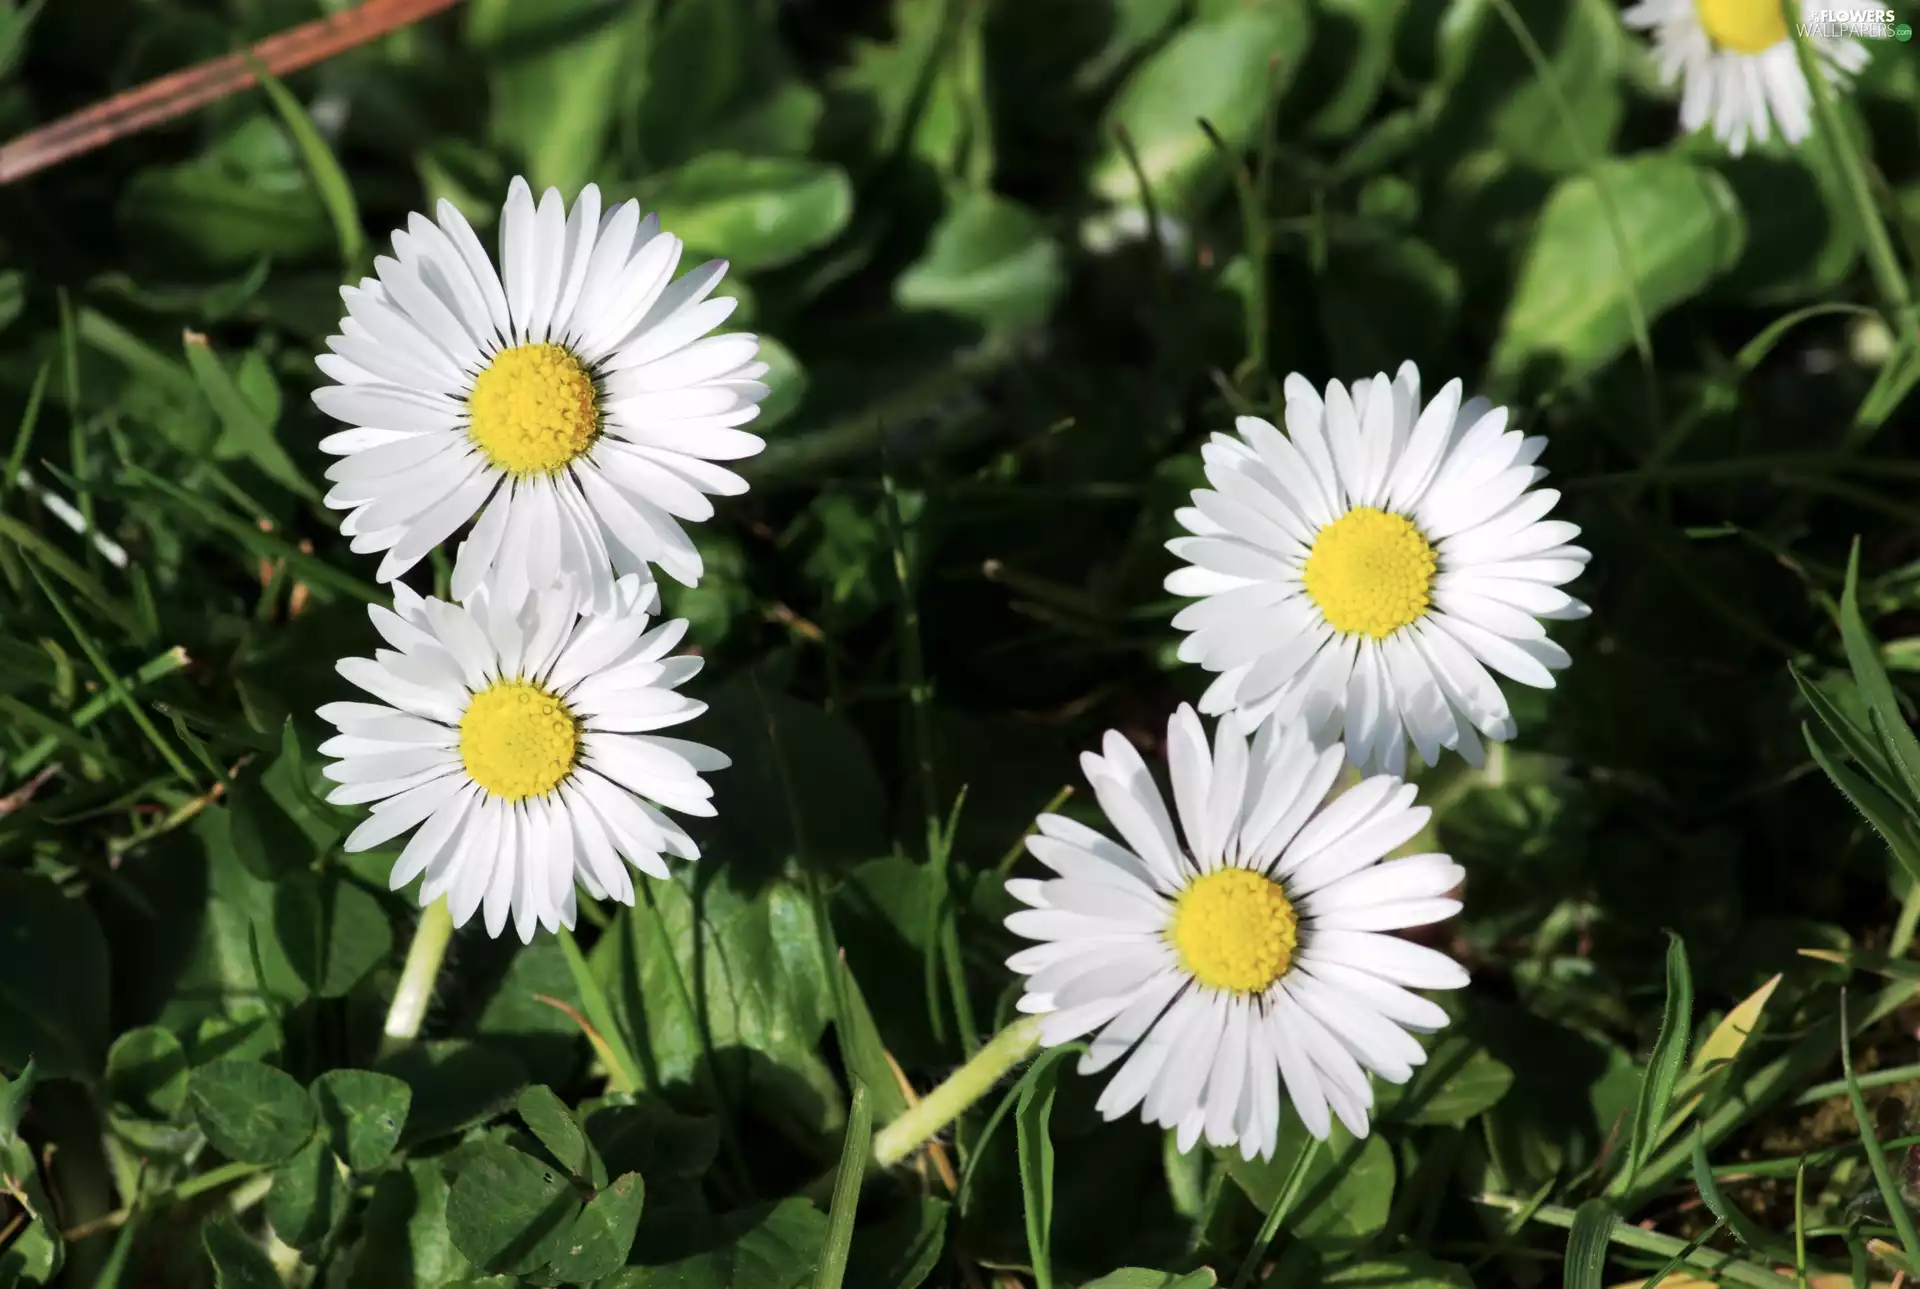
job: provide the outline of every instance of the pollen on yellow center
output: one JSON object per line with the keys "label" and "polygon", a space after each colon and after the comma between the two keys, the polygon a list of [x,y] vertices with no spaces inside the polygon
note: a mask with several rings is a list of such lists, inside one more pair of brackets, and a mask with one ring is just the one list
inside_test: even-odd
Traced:
{"label": "pollen on yellow center", "polygon": [[1408,518],[1371,507],[1357,507],[1322,528],[1315,538],[1303,571],[1306,590],[1329,624],[1338,631],[1383,639],[1424,616],[1430,604],[1432,583],[1437,567],[1437,553]]}
{"label": "pollen on yellow center", "polygon": [[1201,983],[1222,990],[1245,994],[1263,992],[1289,970],[1297,946],[1298,930],[1295,910],[1278,883],[1256,872],[1228,867],[1197,879],[1179,896],[1167,935],[1186,970]]}
{"label": "pollen on yellow center", "polygon": [[1790,38],[1787,23],[1776,0],[1695,0],[1696,10],[1703,29],[1717,47],[1744,54],[1759,54]]}
{"label": "pollen on yellow center", "polygon": [[586,367],[562,345],[534,342],[500,350],[475,380],[468,401],[471,438],[492,464],[516,476],[547,474],[560,470],[590,447],[601,430],[596,387]]}
{"label": "pollen on yellow center", "polygon": [[563,783],[573,770],[579,751],[580,722],[560,699],[535,684],[517,680],[498,682],[474,696],[460,723],[459,749],[469,778],[489,793],[511,803],[544,795]]}

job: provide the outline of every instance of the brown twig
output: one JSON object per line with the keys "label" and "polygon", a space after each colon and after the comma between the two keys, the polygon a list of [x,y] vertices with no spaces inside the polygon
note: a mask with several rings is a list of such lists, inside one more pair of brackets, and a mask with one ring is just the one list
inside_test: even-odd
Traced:
{"label": "brown twig", "polygon": [[196,108],[255,85],[254,61],[276,77],[298,71],[450,8],[460,0],[367,0],[356,8],[301,24],[256,43],[249,50],[217,58],[155,79],[0,145],[0,184],[10,183],[69,159],[186,114]]}

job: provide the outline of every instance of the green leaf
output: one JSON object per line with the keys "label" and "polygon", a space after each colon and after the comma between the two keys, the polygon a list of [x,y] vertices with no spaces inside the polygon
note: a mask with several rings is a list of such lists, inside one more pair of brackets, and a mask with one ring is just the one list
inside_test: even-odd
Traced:
{"label": "green leaf", "polygon": [[1880,647],[1867,628],[1860,611],[1858,598],[1859,544],[1857,537],[1850,551],[1840,610],[1840,621],[1845,650],[1857,684],[1871,716],[1879,719],[1875,727],[1888,757],[1896,767],[1904,766],[1908,780],[1920,774],[1920,742],[1908,725],[1880,655]]}
{"label": "green leaf", "polygon": [[1462,1126],[1499,1103],[1514,1083],[1514,1072],[1473,1039],[1458,1033],[1441,1038],[1424,1065],[1416,1068],[1412,1079],[1404,1085],[1381,1084],[1376,1091],[1377,1116],[1382,1120],[1417,1125],[1441,1125]]}
{"label": "green leaf", "polygon": [[836,1031],[843,1063],[853,1078],[866,1087],[873,1101],[875,1118],[883,1124],[891,1122],[908,1108],[906,1099],[893,1072],[886,1049],[857,980],[848,966],[843,950],[836,960],[835,982],[836,994],[835,1005]]}
{"label": "green leaf", "polygon": [[[1904,785],[1895,768],[1889,764],[1883,745],[1876,733],[1856,722],[1844,707],[1804,674],[1796,663],[1789,662],[1789,672],[1802,698],[1848,756],[1862,767],[1878,786],[1891,796],[1900,792]],[[1841,682],[1843,696],[1865,707],[1857,686]]]}
{"label": "green leaf", "polygon": [[1666,963],[1666,999],[1660,1027],[1640,1090],[1629,1151],[1626,1186],[1630,1189],[1634,1175],[1649,1159],[1665,1122],[1673,1093],[1684,1070],[1692,1031],[1693,980],[1684,944],[1679,936],[1670,934]]}
{"label": "green leaf", "polygon": [[317,851],[292,817],[275,801],[263,782],[263,775],[256,763],[243,769],[230,788],[225,804],[225,814],[230,823],[226,833],[235,857],[256,878],[276,882],[302,872],[312,865]]}
{"label": "green leaf", "polygon": [[771,1059],[747,1062],[728,1077],[743,1077],[745,1094],[764,1108],[775,1107],[776,1123],[809,1133],[826,1134],[838,1126],[837,1083],[816,1052],[828,1021],[831,995],[813,902],[796,884],[777,880],[748,895],[725,877],[702,881],[697,897],[686,885],[701,873],[683,869],[680,881],[649,883],[636,910],[624,910],[594,948],[593,965],[646,1067],[664,1084],[699,1083],[698,1069],[709,1051],[743,1048]]}
{"label": "green leaf", "polygon": [[[1385,1226],[1394,1195],[1395,1171],[1392,1151],[1378,1134],[1356,1142],[1336,1121],[1329,1138],[1311,1160],[1294,1206],[1288,1210],[1287,1229],[1297,1238],[1343,1242],[1367,1239]],[[1291,1109],[1283,1111],[1279,1146],[1272,1160],[1244,1161],[1236,1151],[1224,1157],[1228,1173],[1260,1213],[1271,1211],[1298,1157],[1312,1140]]]}
{"label": "green leaf", "polygon": [[106,1066],[107,1089],[115,1104],[140,1119],[165,1121],[176,1117],[185,1109],[188,1084],[188,1062],[183,1048],[171,1032],[157,1027],[141,1027],[122,1034],[109,1050]]}
{"label": "green leaf", "polygon": [[767,397],[760,403],[760,412],[753,422],[754,432],[763,432],[789,418],[804,400],[808,385],[807,372],[789,348],[775,338],[763,334],[759,338],[759,360],[768,364],[769,370],[760,379],[770,388]]}
{"label": "green leaf", "polygon": [[202,1231],[202,1243],[214,1268],[216,1289],[284,1289],[283,1283],[264,1248],[241,1230],[231,1217],[222,1215],[206,1223]]}
{"label": "green leaf", "polygon": [[108,967],[106,942],[92,911],[83,900],[68,898],[47,879],[15,872],[0,872],[0,1067],[24,1068],[31,1059],[43,1076],[90,1078],[100,1070],[108,1043]]}
{"label": "green leaf", "polygon": [[1568,1241],[1564,1281],[1567,1289],[1601,1289],[1609,1251],[1610,1237],[1620,1219],[1605,1199],[1595,1198],[1586,1201],[1575,1212]]}
{"label": "green leaf", "polygon": [[852,187],[844,170],[800,157],[753,157],[717,152],[703,155],[675,169],[654,175],[638,186],[635,193],[647,208],[658,212],[662,227],[681,237],[690,251],[725,256],[734,269],[747,272],[777,267],[827,243],[845,229],[852,216]]}
{"label": "green leaf", "polygon": [[607,1177],[606,1168],[577,1119],[562,1101],[548,1087],[537,1085],[523,1089],[516,1103],[516,1111],[532,1133],[577,1182],[594,1187],[605,1186]]}
{"label": "green leaf", "polygon": [[817,1267],[814,1289],[841,1289],[846,1272],[862,1186],[865,1181],[871,1156],[873,1117],[872,1103],[864,1084],[855,1080],[847,1124],[835,1177],[827,1229]]}
{"label": "green leaf", "polygon": [[1028,1247],[1037,1289],[1050,1289],[1052,1284],[1051,1249],[1053,1213],[1053,1147],[1049,1127],[1061,1064],[1078,1049],[1061,1046],[1044,1052],[1024,1078],[1015,1109],[1017,1147]]}
{"label": "green leaf", "polygon": [[943,1250],[951,1206],[945,1201],[924,1197],[907,1200],[884,1221],[861,1228],[850,1252],[845,1283],[854,1286],[871,1286],[875,1289],[919,1289],[938,1264]]}
{"label": "green leaf", "polygon": [[224,429],[215,446],[215,454],[222,458],[244,458],[252,461],[266,476],[309,501],[320,501],[320,492],[307,480],[275,438],[273,419],[246,397],[204,335],[188,330],[182,338],[188,367]]}
{"label": "green leaf", "polygon": [[450,1188],[444,1176],[442,1158],[409,1161],[406,1167],[380,1175],[362,1219],[362,1235],[354,1250],[348,1289],[391,1289],[398,1278],[395,1268],[409,1268],[415,1289],[444,1285],[476,1274],[472,1265],[453,1246],[446,1219]]}
{"label": "green leaf", "polygon": [[1342,140],[1356,132],[1379,97],[1392,69],[1395,39],[1410,6],[1406,0],[1319,0],[1314,9],[1313,38],[1306,64],[1287,102],[1303,96],[1318,104],[1306,126],[1308,135],[1317,139]]}
{"label": "green leaf", "polygon": [[467,36],[490,64],[491,136],[521,156],[536,197],[550,184],[570,195],[597,173],[613,116],[626,99],[620,90],[641,52],[646,10],[592,0],[477,0],[467,6]]}
{"label": "green leaf", "polygon": [[401,1140],[405,1146],[452,1134],[497,1115],[511,1106],[528,1079],[523,1065],[507,1052],[465,1040],[436,1040],[411,1045],[377,1062],[380,1071],[405,1081],[413,1091],[411,1107]]}
{"label": "green leaf", "polygon": [[195,1117],[214,1148],[231,1160],[262,1164],[275,1163],[290,1156],[304,1145],[315,1129],[315,1108],[305,1089],[283,1071],[257,1062],[222,1059],[198,1067],[189,1078],[189,1098]]}
{"label": "green leaf", "polygon": [[[1622,111],[1618,75],[1625,43],[1616,11],[1603,0],[1512,0],[1512,9],[1547,62],[1544,75],[1493,0],[1466,0],[1448,10],[1441,32],[1442,73],[1429,92],[1437,111],[1427,149],[1446,157],[1489,146],[1529,169],[1549,174],[1572,173],[1607,151]],[[1568,138],[1569,115],[1576,137]]]}
{"label": "green leaf", "polygon": [[927,251],[895,280],[894,297],[903,308],[937,310],[955,314],[990,328],[1028,326],[1044,321],[1065,285],[1059,250],[1037,218],[1024,207],[988,192],[963,193],[934,228]]}
{"label": "green leaf", "polygon": [[1908,816],[1895,801],[1879,788],[1843,764],[1843,753],[1827,734],[1803,723],[1803,734],[1814,760],[1887,844],[1909,875],[1920,878],[1920,838],[1916,838]]}
{"label": "green leaf", "polygon": [[1715,289],[1715,295],[1753,304],[1793,304],[1834,291],[1859,259],[1860,239],[1840,165],[1828,148],[1796,148],[1776,139],[1752,147],[1739,157],[1730,156],[1704,132],[1694,136],[1683,150],[1723,174],[1741,207],[1748,232],[1744,254]]}
{"label": "green leaf", "polygon": [[[1745,240],[1742,220],[1724,180],[1717,174],[1670,157],[1640,156],[1599,165],[1594,176],[1569,179],[1557,185],[1538,219],[1489,366],[1494,379],[1505,382],[1550,376],[1564,382],[1583,378],[1628,349],[1633,335],[1630,299],[1637,294],[1650,320],[1697,294],[1735,261]],[[1614,206],[1632,266],[1624,272],[1600,187],[1603,182]]]}
{"label": "green leaf", "polygon": [[412,1088],[402,1079],[370,1070],[338,1069],[323,1073],[313,1081],[310,1091],[332,1151],[357,1172],[369,1172],[384,1164],[398,1144],[407,1121],[413,1097]]}
{"label": "green leaf", "polygon": [[1474,1289],[1474,1281],[1466,1268],[1415,1253],[1348,1264],[1330,1271],[1321,1282],[1330,1289],[1336,1285],[1341,1289]]}
{"label": "green leaf", "polygon": [[564,1250],[565,1240],[581,1210],[581,1199],[561,1171],[498,1142],[482,1142],[467,1150],[450,1194],[447,1215],[448,1228],[456,1248],[477,1267],[486,1271],[519,1276],[543,1268]]}
{"label": "green leaf", "polygon": [[589,1137],[612,1175],[635,1171],[655,1179],[655,1184],[696,1181],[710,1168],[717,1154],[719,1138],[714,1120],[680,1114],[655,1102],[626,1103],[610,1100],[601,1104],[587,1103],[580,1107]]}
{"label": "green leaf", "polygon": [[789,1199],[730,1220],[739,1232],[723,1245],[663,1265],[631,1268],[602,1282],[598,1289],[800,1289],[811,1281],[825,1232],[826,1217],[804,1199]]}
{"label": "green leaf", "polygon": [[562,1283],[583,1284],[611,1275],[626,1264],[642,1209],[646,1189],[639,1173],[627,1173],[602,1190],[581,1211],[552,1264],[552,1271]]}
{"label": "green leaf", "polygon": [[347,993],[392,951],[392,928],[378,900],[353,882],[331,873],[280,882],[274,898],[274,927],[278,939],[299,978],[319,997],[338,997]]}
{"label": "green leaf", "polygon": [[34,1060],[29,1058],[19,1076],[11,1080],[0,1079],[0,1143],[9,1143],[17,1140],[19,1125],[28,1107],[32,1092],[40,1077]]}
{"label": "green leaf", "polygon": [[1137,1268],[1123,1268],[1082,1285],[1080,1289],[1214,1289],[1218,1282],[1213,1270],[1205,1268],[1186,1274]]}
{"label": "green leaf", "polygon": [[[1782,1250],[1778,1241],[1756,1225],[1739,1206],[1730,1202],[1721,1190],[1706,1155],[1703,1131],[1697,1127],[1692,1135],[1691,1156],[1691,1169],[1700,1197],[1714,1215],[1722,1220],[1742,1244],[1771,1259]],[[1786,1251],[1787,1260],[1791,1260],[1791,1251]]]}
{"label": "green leaf", "polygon": [[119,207],[121,223],[141,240],[216,270],[241,270],[263,255],[285,261],[312,255],[332,241],[332,227],[325,209],[304,181],[293,187],[261,180],[261,174],[241,172],[217,160],[204,159],[173,168],[142,171],[122,189]]}
{"label": "green leaf", "polygon": [[351,1196],[334,1155],[323,1139],[315,1138],[274,1170],[272,1186],[267,1198],[266,1214],[278,1238],[298,1249],[320,1244],[344,1217]]}
{"label": "green leaf", "polygon": [[256,59],[250,59],[251,68],[295,145],[314,188],[328,214],[338,239],[342,262],[349,273],[359,271],[367,243],[350,182],[299,100]]}
{"label": "green leaf", "polygon": [[1189,23],[1130,76],[1109,109],[1102,133],[1106,148],[1091,177],[1095,192],[1112,202],[1138,204],[1138,179],[1114,136],[1122,130],[1132,141],[1142,172],[1159,209],[1178,211],[1225,179],[1228,160],[1221,157],[1199,124],[1204,118],[1235,153],[1253,143],[1270,95],[1282,92],[1298,65],[1308,38],[1308,13],[1302,0],[1256,0],[1216,18]]}

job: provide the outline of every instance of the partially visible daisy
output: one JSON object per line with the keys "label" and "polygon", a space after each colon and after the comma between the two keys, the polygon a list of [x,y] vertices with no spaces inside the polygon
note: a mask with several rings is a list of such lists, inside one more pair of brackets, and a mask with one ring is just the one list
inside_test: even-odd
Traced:
{"label": "partially visible daisy", "polygon": [[[1796,145],[1809,136],[1812,126],[1810,88],[1801,70],[1789,29],[1776,0],[1641,0],[1623,14],[1628,26],[1653,32],[1654,56],[1665,84],[1682,83],[1681,124],[1687,132],[1709,127],[1734,157],[1742,154],[1749,144],[1765,143],[1776,126],[1784,141]],[[1809,40],[1809,51],[1829,83],[1841,87],[1867,64],[1869,52],[1857,39],[1836,35]],[[1856,29],[1856,23],[1835,23],[1835,28]]]}
{"label": "partially visible daisy", "polygon": [[593,897],[634,903],[629,864],[656,878],[669,877],[664,855],[696,860],[698,847],[659,807],[701,817],[715,814],[701,772],[726,768],[730,759],[705,745],[650,733],[698,717],[706,705],[673,691],[701,669],[698,657],[666,656],[686,632],[683,619],[647,628],[657,587],[629,574],[615,585],[609,613],[578,618],[560,588],[534,594],[516,612],[481,588],[465,606],[420,596],[397,584],[394,609],[371,608],[374,626],[393,648],[338,663],[340,674],[381,701],[331,703],[318,710],[341,734],[322,745],[334,804],[378,803],[344,843],[349,853],[368,849],[416,828],[397,860],[389,883],[397,890],[423,874],[422,907],[446,895],[456,927],[482,909],[489,935],[500,935],[510,914],[522,941],[530,941],[537,924],[551,931],[575,924],[575,881]]}
{"label": "partially visible daisy", "polygon": [[1355,766],[1401,773],[1408,739],[1430,766],[1445,747],[1481,764],[1480,735],[1503,741],[1515,733],[1510,709],[1489,668],[1523,684],[1546,688],[1569,656],[1546,636],[1539,620],[1585,617],[1588,609],[1556,587],[1581,573],[1589,552],[1570,544],[1578,527],[1546,518],[1560,494],[1531,487],[1547,473],[1535,465],[1547,440],[1508,429],[1507,412],[1476,398],[1463,406],[1457,379],[1422,408],[1418,370],[1408,362],[1392,382],[1383,374],[1351,386],[1329,381],[1324,399],[1297,373],[1285,381],[1287,433],[1256,417],[1238,418],[1238,438],[1216,433],[1202,451],[1209,483],[1175,518],[1190,534],[1167,543],[1188,564],[1166,578],[1167,591],[1202,598],[1172,619],[1188,635],[1178,655],[1220,674],[1200,702],[1205,713],[1237,712],[1244,721],[1304,722],[1322,740],[1341,736]]}
{"label": "partially visible daisy", "polygon": [[1263,727],[1252,742],[1229,721],[1218,725],[1211,752],[1200,719],[1184,705],[1168,722],[1168,757],[1179,835],[1146,763],[1122,735],[1107,733],[1103,755],[1083,754],[1082,767],[1121,843],[1059,815],[1042,815],[1027,849],[1058,876],[1007,882],[1009,892],[1031,907],[1008,918],[1011,931],[1042,943],[1014,954],[1008,967],[1029,977],[1019,1009],[1042,1015],[1040,1041],[1048,1047],[1093,1033],[1082,1074],[1119,1066],[1096,1104],[1108,1120],[1140,1108],[1145,1120],[1176,1131],[1183,1152],[1200,1140],[1271,1159],[1276,1147],[1283,1093],[1313,1136],[1326,1138],[1334,1115],[1356,1137],[1367,1134],[1373,1095],[1368,1073],[1403,1084],[1426,1057],[1411,1033],[1444,1027],[1447,1013],[1409,990],[1464,987],[1468,974],[1445,954],[1384,933],[1441,921],[1457,912],[1461,869],[1441,853],[1379,861],[1419,832],[1431,812],[1413,804],[1415,789],[1392,776],[1376,776],[1327,801],[1343,759],[1338,748],[1316,749],[1301,728]]}
{"label": "partially visible daisy", "polygon": [[341,291],[349,314],[317,365],[335,381],[312,395],[323,412],[354,427],[323,439],[321,449],[344,458],[329,468],[328,505],[351,511],[341,526],[357,553],[385,551],[376,580],[391,582],[479,515],[458,553],[452,577],[453,598],[464,601],[486,580],[510,602],[560,582],[597,612],[612,604],[614,578],[658,567],[685,585],[698,581],[703,562],[679,520],[702,521],[714,512],[708,496],[744,493],[746,481],[713,462],[752,456],[763,442],[742,429],[767,391],[754,335],[707,335],[730,315],[736,301],[708,298],[727,266],[712,260],[675,279],[683,245],[630,200],[603,217],[599,189],[588,184],[569,212],[554,188],[536,204],[524,179],[514,179],[502,215],[499,271],[458,209],[442,200],[437,223],[415,213],[369,279]]}

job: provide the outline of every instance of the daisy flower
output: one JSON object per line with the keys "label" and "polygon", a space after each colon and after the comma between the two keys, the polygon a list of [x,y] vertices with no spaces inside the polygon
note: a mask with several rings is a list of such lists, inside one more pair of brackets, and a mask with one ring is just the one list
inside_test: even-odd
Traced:
{"label": "daisy flower", "polygon": [[1210,489],[1197,490],[1175,518],[1189,534],[1167,544],[1187,564],[1164,583],[1171,594],[1202,597],[1172,619],[1187,635],[1178,656],[1220,674],[1200,701],[1204,713],[1238,712],[1244,721],[1303,722],[1321,740],[1343,735],[1350,759],[1360,768],[1402,773],[1409,739],[1429,766],[1448,747],[1481,764],[1480,735],[1504,741],[1515,733],[1510,708],[1488,668],[1523,684],[1547,689],[1569,656],[1546,636],[1539,620],[1585,617],[1588,608],[1556,588],[1583,571],[1589,552],[1568,544],[1580,531],[1574,524],[1545,519],[1560,494],[1531,488],[1547,472],[1534,465],[1547,441],[1509,429],[1507,412],[1476,398],[1463,406],[1457,379],[1422,408],[1418,370],[1409,362],[1392,382],[1383,374],[1349,387],[1330,381],[1323,398],[1297,373],[1284,382],[1286,434],[1256,417],[1237,420],[1238,438],[1216,433],[1202,451]]}
{"label": "daisy flower", "polygon": [[597,612],[610,606],[617,574],[647,575],[652,564],[686,585],[697,583],[703,562],[679,520],[703,521],[714,512],[708,496],[742,494],[746,481],[714,462],[757,454],[763,441],[737,428],[754,417],[767,389],[754,335],[707,335],[733,312],[734,299],[708,297],[725,272],[725,261],[709,261],[675,280],[683,244],[630,201],[603,216],[598,188],[588,184],[569,212],[554,188],[536,204],[524,179],[514,179],[502,214],[499,271],[458,209],[442,200],[436,222],[414,213],[370,278],[341,291],[349,314],[316,363],[334,382],[312,394],[321,411],[353,427],[323,439],[321,449],[343,458],[329,467],[327,505],[351,511],[341,525],[357,553],[385,551],[376,579],[391,582],[479,515],[459,549],[451,582],[454,599],[465,600],[486,580],[509,602],[560,582]]}
{"label": "daisy flower", "polygon": [[1370,778],[1328,801],[1342,758],[1339,748],[1317,749],[1300,727],[1264,726],[1251,741],[1233,722],[1220,722],[1210,751],[1200,719],[1184,704],[1168,723],[1167,747],[1179,835],[1145,761],[1118,732],[1105,735],[1104,755],[1084,754],[1083,771],[1121,842],[1059,815],[1042,815],[1027,848],[1057,877],[1007,882],[1009,892],[1030,907],[1008,918],[1011,931],[1042,943],[1016,953],[1007,965],[1028,978],[1019,1009],[1042,1015],[1039,1040],[1050,1047],[1093,1032],[1082,1074],[1119,1066],[1096,1104],[1108,1120],[1140,1107],[1145,1120],[1176,1131],[1183,1152],[1202,1138],[1251,1158],[1275,1153],[1283,1094],[1315,1137],[1327,1138],[1332,1112],[1354,1136],[1365,1136],[1373,1098],[1367,1072],[1403,1084],[1426,1056],[1410,1031],[1436,1031],[1449,1019],[1440,1007],[1408,990],[1461,988],[1468,975],[1448,956],[1384,933],[1437,922],[1459,911],[1451,892],[1463,871],[1443,854],[1379,861],[1422,829],[1430,812],[1412,804],[1416,789],[1389,775]]}
{"label": "daisy flower", "polygon": [[[1665,84],[1682,83],[1681,124],[1688,132],[1708,127],[1734,157],[1742,154],[1750,143],[1765,143],[1776,125],[1783,140],[1796,145],[1811,133],[1811,93],[1777,0],[1641,0],[1622,15],[1628,26],[1653,32],[1654,56]],[[1849,37],[1812,39],[1809,52],[1830,84],[1843,85],[1869,61],[1864,45]],[[1851,30],[1857,25],[1850,22],[1834,24]]]}
{"label": "daisy flower", "polygon": [[511,915],[520,938],[574,924],[576,880],[592,897],[634,903],[627,863],[658,879],[670,876],[662,856],[697,859],[698,847],[659,807],[701,817],[715,814],[701,772],[726,768],[730,759],[707,746],[650,733],[698,717],[706,705],[673,691],[700,670],[700,658],[667,655],[686,631],[683,619],[648,628],[657,587],[630,574],[615,585],[609,613],[580,618],[560,587],[533,594],[516,611],[483,588],[464,606],[418,595],[397,584],[394,608],[371,607],[373,625],[392,648],[338,662],[339,674],[380,701],[331,703],[318,710],[341,733],[321,746],[334,804],[378,803],[344,843],[348,852],[364,851],[416,828],[395,863],[389,883],[397,890],[423,874],[422,908],[445,895],[456,927],[483,908],[487,933],[498,937]]}

